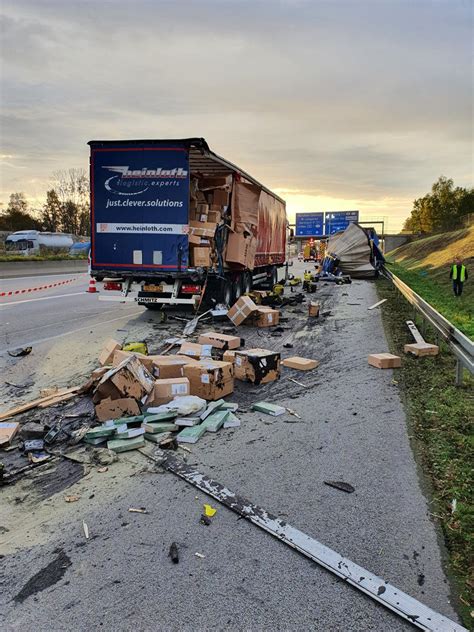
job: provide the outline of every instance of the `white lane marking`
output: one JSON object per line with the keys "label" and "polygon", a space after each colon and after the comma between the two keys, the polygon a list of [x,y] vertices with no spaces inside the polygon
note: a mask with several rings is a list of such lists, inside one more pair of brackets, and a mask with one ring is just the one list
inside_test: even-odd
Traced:
{"label": "white lane marking", "polygon": [[23,280],[36,279],[44,279],[48,278],[59,277],[73,274],[79,276],[89,274],[86,272],[80,272],[74,273],[70,271],[62,273],[47,275],[37,275],[21,277],[10,277],[2,279],[2,282],[15,282]]}
{"label": "white lane marking", "polygon": [[[97,323],[91,323],[90,325],[57,335],[42,339],[23,343],[22,342],[20,346],[26,347],[31,346],[35,346],[52,340],[70,335],[86,330],[90,330],[98,326],[107,324],[121,320],[125,318],[130,318],[136,315],[142,314],[145,312],[142,310],[139,311],[135,312],[124,315],[120,317]],[[0,355],[5,354],[10,348],[10,350],[14,347],[11,345],[6,349],[0,350]]]}
{"label": "white lane marking", "polygon": [[88,294],[86,290],[80,292],[44,297],[9,302],[7,303],[0,303],[0,307],[7,306],[17,305],[25,303],[48,300],[69,297]]}

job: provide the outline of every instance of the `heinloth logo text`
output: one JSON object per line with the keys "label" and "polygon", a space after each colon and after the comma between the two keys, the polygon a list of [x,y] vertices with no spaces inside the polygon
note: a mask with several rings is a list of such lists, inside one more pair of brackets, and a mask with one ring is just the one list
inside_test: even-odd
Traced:
{"label": "heinloth logo text", "polygon": [[165,200],[161,200],[157,199],[153,200],[136,200],[130,199],[120,200],[113,200],[107,199],[106,204],[106,208],[113,207],[167,207],[182,208],[185,202],[181,201],[175,201],[167,199]]}
{"label": "heinloth logo text", "polygon": [[103,166],[103,168],[121,174],[122,178],[137,178],[141,179],[146,178],[187,178],[188,171],[180,167],[171,169],[163,169],[159,167],[152,169],[145,167],[139,170],[132,170],[127,166]]}
{"label": "heinloth logo text", "polygon": [[150,224],[126,223],[122,224],[112,223],[97,223],[96,228],[96,233],[139,233],[143,234],[158,233],[164,233],[178,235],[188,234],[190,226],[182,224]]}

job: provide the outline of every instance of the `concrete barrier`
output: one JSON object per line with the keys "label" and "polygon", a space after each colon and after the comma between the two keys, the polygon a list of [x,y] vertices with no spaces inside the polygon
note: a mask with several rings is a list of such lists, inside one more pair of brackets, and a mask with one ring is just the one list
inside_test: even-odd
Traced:
{"label": "concrete barrier", "polygon": [[87,272],[88,269],[87,260],[79,260],[51,261],[27,261],[5,262],[0,262],[0,279],[17,278],[21,277],[36,276],[40,277],[42,276],[60,274],[71,274]]}

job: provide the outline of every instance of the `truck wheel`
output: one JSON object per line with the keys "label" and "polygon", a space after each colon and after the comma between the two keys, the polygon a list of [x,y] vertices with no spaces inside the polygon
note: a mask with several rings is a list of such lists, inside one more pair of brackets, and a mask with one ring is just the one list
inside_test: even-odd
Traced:
{"label": "truck wheel", "polygon": [[278,283],[278,269],[274,266],[272,266],[269,271],[269,272],[265,286],[266,288],[272,290],[274,286]]}
{"label": "truck wheel", "polygon": [[219,302],[227,306],[231,306],[233,303],[233,285],[230,279],[221,279],[220,290],[218,295],[219,297]]}
{"label": "truck wheel", "polygon": [[233,294],[232,298],[233,302],[237,301],[243,293],[243,288],[242,281],[243,283],[243,278],[240,274],[236,274],[232,280],[232,294]]}
{"label": "truck wheel", "polygon": [[242,294],[246,294],[250,292],[252,288],[252,274],[249,272],[244,272],[242,275]]}

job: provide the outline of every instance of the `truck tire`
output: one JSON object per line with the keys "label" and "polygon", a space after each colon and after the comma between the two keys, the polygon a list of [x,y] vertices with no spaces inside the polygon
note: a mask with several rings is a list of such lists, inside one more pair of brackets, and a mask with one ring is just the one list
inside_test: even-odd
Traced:
{"label": "truck tire", "polygon": [[231,280],[227,278],[221,280],[220,285],[218,297],[218,302],[230,307],[233,303],[233,285]]}
{"label": "truck tire", "polygon": [[278,270],[276,266],[272,266],[269,270],[267,275],[267,279],[264,285],[266,289],[272,290],[274,286],[278,283]]}
{"label": "truck tire", "polygon": [[233,303],[233,282],[228,278],[213,278],[208,281],[206,290],[203,301],[203,306],[208,309],[215,307],[218,304],[223,304],[229,306]]}
{"label": "truck tire", "polygon": [[246,294],[250,292],[252,288],[252,274],[247,271],[242,274],[242,294]]}
{"label": "truck tire", "polygon": [[233,303],[238,300],[243,293],[243,275],[237,274],[233,277],[232,282],[232,301]]}

